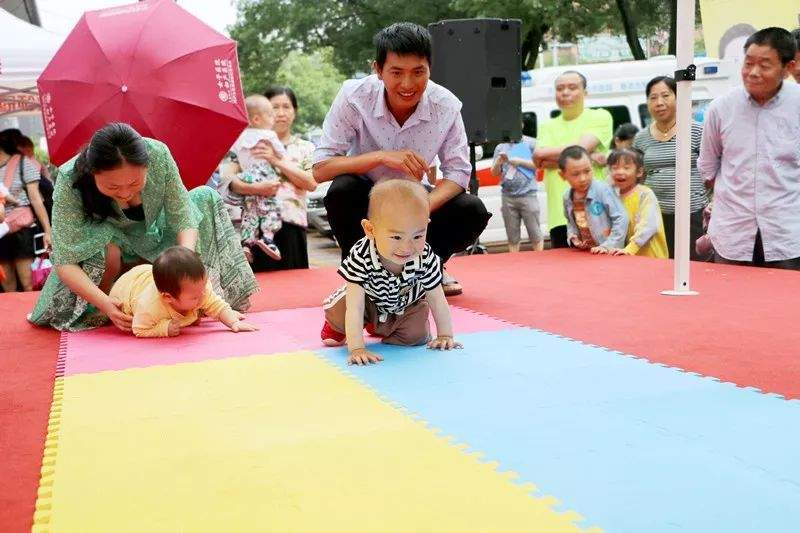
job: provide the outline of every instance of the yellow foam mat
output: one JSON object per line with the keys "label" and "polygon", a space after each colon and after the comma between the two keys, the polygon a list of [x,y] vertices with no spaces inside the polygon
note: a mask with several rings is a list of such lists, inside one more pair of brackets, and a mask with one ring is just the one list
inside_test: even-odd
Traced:
{"label": "yellow foam mat", "polygon": [[49,458],[37,507],[34,531],[77,532],[176,532],[180,531],[363,532],[578,531],[575,513],[559,514],[550,509],[554,501],[529,495],[532,487],[513,484],[507,476],[448,442],[310,352],[247,357],[65,377],[60,385],[48,448]]}

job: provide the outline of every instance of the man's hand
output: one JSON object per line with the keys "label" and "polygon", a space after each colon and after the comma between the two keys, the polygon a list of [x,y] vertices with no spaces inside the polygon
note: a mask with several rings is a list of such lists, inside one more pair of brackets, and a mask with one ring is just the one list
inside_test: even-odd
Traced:
{"label": "man's hand", "polygon": [[611,249],[607,248],[603,246],[595,246],[590,249],[591,254],[607,254],[611,253]]}
{"label": "man's hand", "polygon": [[399,151],[381,151],[381,164],[390,168],[404,172],[418,180],[422,180],[423,176],[428,175],[428,165],[423,156],[412,150],[403,150]]}
{"label": "man's hand", "polygon": [[173,319],[174,320],[170,320],[168,327],[168,336],[170,337],[174,337],[179,335],[180,333],[180,325],[178,321]]}
{"label": "man's hand", "polygon": [[497,156],[497,162],[500,164],[508,163],[509,159],[507,153],[502,153]]}
{"label": "man's hand", "polygon": [[348,364],[365,365],[379,362],[383,360],[381,356],[372,352],[365,348],[356,348],[358,349],[351,350],[348,359]]}
{"label": "man's hand", "polygon": [[454,340],[453,336],[445,335],[439,335],[434,339],[430,341],[427,345],[429,349],[446,350],[455,349],[459,349],[464,348],[462,344]]}
{"label": "man's hand", "polygon": [[547,165],[545,164],[553,160],[549,157],[549,153],[542,149],[536,149],[533,154],[533,158],[534,164],[538,167],[542,167]]}
{"label": "man's hand", "polygon": [[635,255],[630,252],[624,249],[612,249],[609,251],[610,255],[619,256],[628,255],[626,256]]}
{"label": "man's hand", "polygon": [[258,327],[250,323],[240,320],[239,320],[230,325],[230,330],[234,332],[247,332],[258,331],[259,329]]}

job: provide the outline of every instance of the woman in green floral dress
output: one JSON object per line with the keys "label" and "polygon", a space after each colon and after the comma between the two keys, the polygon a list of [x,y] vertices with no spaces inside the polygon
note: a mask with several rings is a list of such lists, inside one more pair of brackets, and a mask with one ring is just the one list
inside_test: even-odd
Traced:
{"label": "woman in green floral dress", "polygon": [[235,309],[242,311],[248,307],[250,295],[258,290],[258,284],[245,258],[225,208],[218,194],[208,187],[199,187],[187,192],[180,178],[177,167],[166,145],[158,141],[142,137],[128,125],[114,122],[97,131],[88,146],[77,156],[60,167],[54,194],[52,234],[54,271],[49,277],[29,320],[34,324],[72,331],[96,327],[111,321],[122,330],[130,330],[131,320],[107,294],[125,264],[153,261],[162,250],[177,244],[196,250],[202,257],[215,290]]}

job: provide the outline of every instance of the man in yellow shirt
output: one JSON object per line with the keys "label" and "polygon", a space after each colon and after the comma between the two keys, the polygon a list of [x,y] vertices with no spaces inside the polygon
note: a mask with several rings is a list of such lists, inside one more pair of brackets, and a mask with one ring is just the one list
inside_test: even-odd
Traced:
{"label": "man in yellow shirt", "polygon": [[[557,162],[563,149],[574,144],[584,147],[591,155],[607,153],[613,134],[613,120],[611,114],[604,109],[586,109],[584,105],[587,83],[583,75],[575,71],[565,71],[555,81],[556,102],[561,111],[561,115],[541,124],[539,129],[534,160],[537,166],[545,168],[544,182],[547,194],[548,223],[552,248],[567,247],[567,222],[563,212],[563,198],[570,185],[559,176]],[[602,165],[595,163],[593,157],[593,170],[595,179],[605,179],[605,174]]]}
{"label": "man in yellow shirt", "polygon": [[132,316],[132,331],[138,337],[169,337],[179,335],[182,328],[199,322],[201,310],[204,315],[220,320],[233,332],[256,331],[257,327],[242,320],[243,315],[235,311],[220,297],[214,292],[199,254],[183,246],[175,246],[167,249],[158,256],[152,265],[146,264],[135,267],[124,274],[116,281],[109,294],[114,302],[120,302],[122,312]]}

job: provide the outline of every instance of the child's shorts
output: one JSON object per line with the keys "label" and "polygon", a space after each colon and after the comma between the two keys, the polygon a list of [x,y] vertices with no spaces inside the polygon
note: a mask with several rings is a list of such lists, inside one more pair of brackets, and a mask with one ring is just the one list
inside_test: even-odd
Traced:
{"label": "child's shorts", "polygon": [[[383,343],[389,344],[413,346],[425,344],[431,339],[429,321],[429,306],[424,299],[420,300],[408,307],[402,315],[390,314],[385,322],[379,322],[380,313],[370,297],[365,297],[365,307],[364,326],[371,324],[374,328],[374,334],[382,338]],[[341,333],[345,333],[346,290],[342,287],[329,296],[323,304],[326,319],[332,328]]]}

